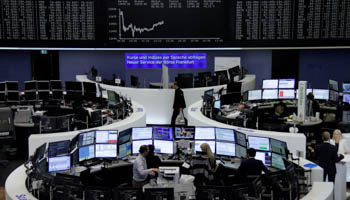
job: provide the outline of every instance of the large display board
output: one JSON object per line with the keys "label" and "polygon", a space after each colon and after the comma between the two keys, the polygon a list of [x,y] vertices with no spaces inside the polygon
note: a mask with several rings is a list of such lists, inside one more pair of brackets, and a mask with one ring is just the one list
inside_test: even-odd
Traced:
{"label": "large display board", "polygon": [[45,47],[90,48],[155,48],[210,47],[293,47],[322,46],[350,46],[350,2],[337,0],[193,0],[87,0],[0,0],[0,47]]}

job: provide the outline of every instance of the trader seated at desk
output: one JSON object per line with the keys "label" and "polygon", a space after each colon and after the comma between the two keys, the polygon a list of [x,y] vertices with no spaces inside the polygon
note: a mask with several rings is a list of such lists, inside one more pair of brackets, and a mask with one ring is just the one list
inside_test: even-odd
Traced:
{"label": "trader seated at desk", "polygon": [[243,104],[239,104],[236,109],[236,110],[231,111],[226,117],[231,119],[235,119],[238,118],[242,113],[243,115],[243,110],[245,109],[245,105]]}
{"label": "trader seated at desk", "polygon": [[246,178],[248,176],[260,176],[262,173],[263,170],[266,173],[270,171],[265,167],[265,166],[261,160],[255,160],[256,150],[252,148],[247,149],[247,153],[248,159],[241,162],[241,164],[239,168],[238,167],[237,175],[242,178]]}
{"label": "trader seated at desk", "polygon": [[147,169],[146,155],[147,156],[149,152],[148,146],[146,145],[142,145],[139,150],[139,154],[133,164],[133,179],[132,183],[133,187],[135,187],[142,188],[146,183],[147,176],[150,175],[155,176],[158,171],[158,169],[156,168]]}
{"label": "trader seated at desk", "polygon": [[282,122],[286,120],[284,117],[286,116],[285,112],[286,106],[284,103],[281,103],[277,104],[274,108],[274,113],[272,115],[272,120],[276,121],[277,122]]}

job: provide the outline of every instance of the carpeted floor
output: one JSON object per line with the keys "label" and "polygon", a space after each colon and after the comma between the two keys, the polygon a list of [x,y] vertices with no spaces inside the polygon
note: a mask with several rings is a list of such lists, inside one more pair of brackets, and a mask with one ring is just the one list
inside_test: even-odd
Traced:
{"label": "carpeted floor", "polygon": [[5,200],[5,191],[3,187],[0,187],[0,200]]}

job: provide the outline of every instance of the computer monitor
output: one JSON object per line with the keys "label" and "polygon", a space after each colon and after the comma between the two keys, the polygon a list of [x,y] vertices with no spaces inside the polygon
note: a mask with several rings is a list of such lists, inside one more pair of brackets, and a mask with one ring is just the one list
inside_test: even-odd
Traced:
{"label": "computer monitor", "polygon": [[152,139],[152,127],[139,127],[135,128],[132,128],[132,140],[139,140]]}
{"label": "computer monitor", "polygon": [[323,100],[324,100],[328,101],[329,99],[329,90],[323,89],[313,89],[313,91],[314,99]]}
{"label": "computer monitor", "polygon": [[116,99],[117,94],[113,91],[109,91],[108,89],[107,93],[108,99],[108,105],[116,105],[120,102],[117,102],[117,97]]}
{"label": "computer monitor", "polygon": [[226,93],[241,93],[242,86],[242,82],[230,82],[229,84],[228,82],[226,89]]}
{"label": "computer monitor", "polygon": [[96,143],[117,143],[118,139],[118,131],[116,130],[96,130],[95,135]]}
{"label": "computer monitor", "polygon": [[350,111],[348,110],[343,110],[342,117],[342,122],[345,123],[350,123]]}
{"label": "computer monitor", "polygon": [[150,145],[154,144],[152,142],[152,140],[135,140],[137,141],[132,141],[132,154],[138,154],[139,152],[140,147],[143,145]]}
{"label": "computer monitor", "polygon": [[196,127],[195,130],[195,140],[215,140],[215,128],[213,127]]}
{"label": "computer monitor", "polygon": [[33,161],[36,162],[37,162],[45,157],[46,146],[47,144],[45,143],[43,144],[37,148],[34,154]]}
{"label": "computer monitor", "polygon": [[174,149],[173,145],[174,147],[173,141],[160,140],[156,140],[155,138],[154,142],[154,146],[155,148],[154,152],[156,153],[165,154],[172,154],[174,153]]}
{"label": "computer monitor", "polygon": [[119,158],[123,158],[127,156],[132,154],[131,142],[130,141],[123,144],[120,144],[118,150],[119,154],[118,155]]}
{"label": "computer monitor", "polygon": [[247,156],[247,151],[246,147],[244,147],[238,144],[236,144],[236,148],[235,151],[236,157],[241,158],[246,158]]}
{"label": "computer monitor", "polygon": [[273,153],[272,154],[272,164],[271,166],[281,170],[285,170],[286,169],[285,166],[283,158],[283,156]]}
{"label": "computer monitor", "polygon": [[248,147],[256,150],[265,151],[270,151],[270,142],[269,138],[263,137],[252,136],[248,136],[248,142],[249,146]]}
{"label": "computer monitor", "polygon": [[329,90],[338,91],[339,91],[338,81],[329,79]]}
{"label": "computer monitor", "polygon": [[214,89],[209,89],[211,90],[207,90],[204,92],[204,96],[208,95],[209,96],[214,96]]}
{"label": "computer monitor", "polygon": [[[308,94],[313,92],[313,89],[307,89],[306,94],[307,96]],[[299,90],[296,90],[296,97],[298,100],[299,96]]]}
{"label": "computer monitor", "polygon": [[18,81],[6,81],[7,92],[8,91],[18,91],[19,89]]}
{"label": "computer monitor", "polygon": [[293,89],[280,89],[278,93],[278,98],[281,99],[295,99],[295,90]]}
{"label": "computer monitor", "polygon": [[131,137],[132,129],[130,128],[119,132],[118,144],[123,144],[130,141],[131,139]]}
{"label": "computer monitor", "polygon": [[95,145],[87,145],[89,146],[84,146],[79,148],[79,162],[95,158]]}
{"label": "computer monitor", "polygon": [[95,131],[91,131],[87,132],[81,133],[79,135],[79,147],[87,145],[94,144],[95,142]]}
{"label": "computer monitor", "polygon": [[234,66],[236,67],[233,67],[229,69],[228,68],[229,77],[230,75],[230,80],[231,82],[235,81],[239,81],[239,78],[241,71],[239,66]]}
{"label": "computer monitor", "polygon": [[250,101],[261,100],[262,98],[262,90],[251,90],[249,91],[248,92],[248,101]]}
{"label": "computer monitor", "polygon": [[279,80],[277,79],[265,79],[264,81],[263,79],[263,84],[262,89],[278,89],[278,84]]}
{"label": "computer monitor", "polygon": [[235,140],[235,136],[234,131],[233,129],[219,128],[215,128],[216,134],[215,132],[216,136],[216,140],[225,141],[233,142],[234,144]]}
{"label": "computer monitor", "polygon": [[8,90],[7,95],[7,102],[18,102],[20,100],[19,97],[19,92],[17,91],[9,92]]}
{"label": "computer monitor", "polygon": [[335,102],[338,103],[339,99],[339,93],[338,92],[333,90],[329,90],[329,101]]}
{"label": "computer monitor", "polygon": [[45,90],[46,91],[50,90],[50,88],[49,81],[38,81],[37,84],[37,89],[40,90]]}
{"label": "computer monitor", "polygon": [[116,158],[117,156],[117,145],[116,143],[114,144],[96,144],[95,147],[95,157],[98,158]]}
{"label": "computer monitor", "polygon": [[159,126],[154,126],[153,129],[153,138],[159,140],[166,140],[173,141],[173,129],[171,127]]}
{"label": "computer monitor", "polygon": [[96,85],[95,83],[89,82],[83,82],[83,84],[84,92],[95,93],[97,92]]}
{"label": "computer monitor", "polygon": [[178,76],[177,76],[175,81],[177,81],[181,88],[193,88],[193,74],[191,73],[186,73],[182,74],[178,74]]}
{"label": "computer monitor", "polygon": [[350,83],[343,83],[343,92],[346,93],[350,93]]}
{"label": "computer monitor", "polygon": [[216,100],[214,104],[214,108],[219,109],[217,110],[221,110],[221,100]]}
{"label": "computer monitor", "polygon": [[343,94],[343,102],[350,103],[350,94]]}
{"label": "computer monitor", "polygon": [[216,154],[214,153],[216,152],[215,141],[207,140],[195,140],[195,152],[202,152],[201,147],[200,149],[201,144],[206,143],[209,145],[212,151],[212,153]]}
{"label": "computer monitor", "polygon": [[221,142],[217,141],[216,144],[216,153],[217,155],[226,156],[232,156],[232,157],[236,156],[235,150],[236,148],[234,147],[236,147],[235,143],[225,142]]}
{"label": "computer monitor", "polygon": [[282,155],[286,157],[287,156],[286,154],[287,144],[286,142],[271,138],[270,140],[271,146],[271,151],[278,154]]}
{"label": "computer monitor", "polygon": [[220,85],[225,84],[229,82],[228,73],[228,71],[226,70],[223,70],[219,71],[215,71],[216,78],[217,76],[220,84]]}
{"label": "computer monitor", "polygon": [[277,88],[276,90],[274,89],[270,89],[272,90],[263,90],[263,92],[262,99],[265,100],[278,99],[278,92]]}
{"label": "computer monitor", "polygon": [[0,82],[0,90],[1,92],[5,92],[6,90],[6,83],[4,82]]}
{"label": "computer monitor", "polygon": [[271,152],[265,152],[257,151],[256,154],[255,159],[260,160],[262,161],[265,166],[271,166]]}
{"label": "computer monitor", "polygon": [[61,171],[70,170],[71,166],[71,159],[70,155],[66,155],[68,156],[64,156],[54,157],[48,158],[48,171],[51,172],[56,172]]}
{"label": "computer monitor", "polygon": [[71,141],[69,140],[63,140],[65,141],[61,141],[53,142],[49,143],[48,153],[48,157],[54,157],[67,154],[70,152],[70,145]]}
{"label": "computer monitor", "polygon": [[25,91],[25,94],[24,95],[26,100],[29,101],[36,101],[37,99],[37,92],[35,91]]}
{"label": "computer monitor", "polygon": [[198,75],[198,79],[203,80],[205,81],[207,77],[208,78],[211,77],[211,72],[199,72]]}
{"label": "computer monitor", "polygon": [[279,79],[279,81],[278,88],[281,89],[294,89],[295,87],[295,79]]}
{"label": "computer monitor", "polygon": [[27,91],[33,90],[37,90],[37,82],[35,81],[25,81],[24,84],[24,90]]}
{"label": "computer monitor", "polygon": [[50,82],[51,90],[62,90],[62,84],[61,80],[51,80]]}
{"label": "computer monitor", "polygon": [[175,127],[175,139],[194,139],[195,128],[193,127]]}
{"label": "computer monitor", "polygon": [[68,81],[65,82],[66,91],[82,91],[82,82]]}
{"label": "computer monitor", "polygon": [[236,137],[236,143],[242,146],[247,147],[247,143],[246,136],[245,134],[238,131],[235,131]]}

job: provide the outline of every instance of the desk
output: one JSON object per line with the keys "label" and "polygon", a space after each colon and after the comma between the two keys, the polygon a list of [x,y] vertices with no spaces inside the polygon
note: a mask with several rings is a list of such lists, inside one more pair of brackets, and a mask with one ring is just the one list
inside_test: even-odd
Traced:
{"label": "desk", "polygon": [[336,168],[337,172],[335,180],[334,195],[334,199],[337,200],[342,200],[346,199],[346,186],[347,170],[346,163],[344,162],[338,162],[340,163],[336,163]]}
{"label": "desk", "polygon": [[300,199],[303,200],[333,200],[333,183],[327,182],[314,182],[313,186],[311,190],[307,195]]}
{"label": "desk", "polygon": [[286,121],[285,123],[290,125],[294,125],[294,123],[298,126],[308,127],[313,126],[315,126],[321,124],[323,121],[320,119],[315,119],[314,121],[308,120],[302,122]]}
{"label": "desk", "polygon": [[[148,124],[170,124],[173,108],[172,108],[174,99],[175,89],[161,89],[139,88],[133,88],[113,86],[104,84],[100,84],[100,88],[113,91],[125,95],[130,98],[134,101],[141,103],[147,111],[146,122]],[[203,94],[204,96],[204,91],[212,89],[216,92],[222,88],[226,88],[226,85],[220,85],[218,86],[183,89],[185,99],[187,107],[192,104],[202,99]],[[246,75],[244,79],[242,79],[242,92],[255,89],[255,75]],[[76,78],[77,81],[86,82],[94,82],[89,80],[86,75],[77,75]],[[187,118],[188,113],[186,108],[185,111],[185,115]]]}

